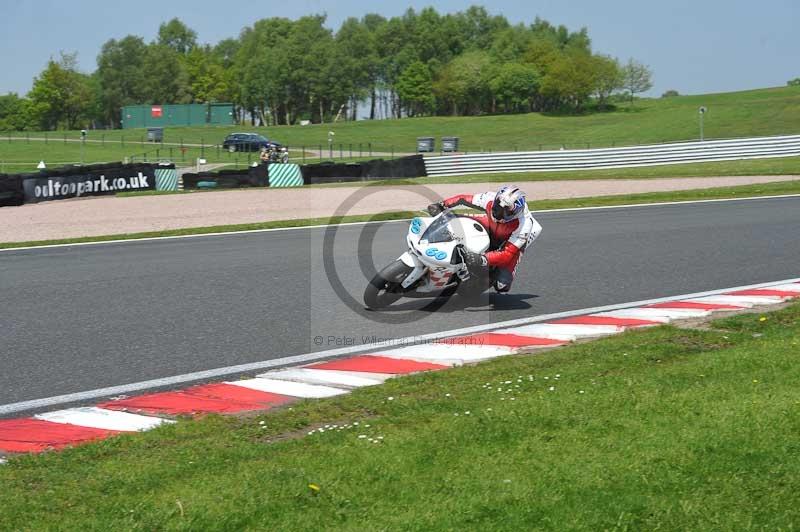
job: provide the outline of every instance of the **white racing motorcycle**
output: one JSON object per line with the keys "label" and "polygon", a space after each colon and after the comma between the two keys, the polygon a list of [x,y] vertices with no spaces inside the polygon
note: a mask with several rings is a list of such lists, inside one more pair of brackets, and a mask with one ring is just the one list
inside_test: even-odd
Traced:
{"label": "white racing motorcycle", "polygon": [[407,236],[408,250],[397,259],[377,273],[367,286],[364,295],[364,302],[367,308],[376,309],[387,307],[404,296],[436,295],[447,298],[457,291],[462,296],[472,298],[480,294],[490,286],[489,271],[481,264],[480,255],[490,247],[490,238],[485,228],[472,217],[457,214],[448,209],[433,217],[416,217],[411,221]]}

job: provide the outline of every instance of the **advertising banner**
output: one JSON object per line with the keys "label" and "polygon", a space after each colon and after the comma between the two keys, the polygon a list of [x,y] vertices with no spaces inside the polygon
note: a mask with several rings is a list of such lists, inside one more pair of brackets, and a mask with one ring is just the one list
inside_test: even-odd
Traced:
{"label": "advertising banner", "polygon": [[112,168],[68,175],[24,176],[23,185],[26,203],[34,203],[53,200],[87,196],[106,195],[122,191],[155,190],[155,177],[154,168],[146,165],[138,166]]}

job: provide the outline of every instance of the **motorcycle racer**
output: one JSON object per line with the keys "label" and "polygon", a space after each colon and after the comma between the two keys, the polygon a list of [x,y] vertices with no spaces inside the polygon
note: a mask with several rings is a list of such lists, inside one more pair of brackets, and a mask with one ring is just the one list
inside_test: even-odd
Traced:
{"label": "motorcycle racer", "polygon": [[462,194],[448,198],[441,202],[429,205],[427,210],[433,217],[445,209],[463,205],[480,210],[484,210],[485,214],[473,216],[487,231],[491,241],[489,250],[481,256],[482,265],[490,269],[492,279],[495,290],[500,293],[509,292],[522,253],[529,247],[542,231],[541,225],[535,220],[527,206],[525,193],[514,185],[504,185],[499,190],[475,194]]}

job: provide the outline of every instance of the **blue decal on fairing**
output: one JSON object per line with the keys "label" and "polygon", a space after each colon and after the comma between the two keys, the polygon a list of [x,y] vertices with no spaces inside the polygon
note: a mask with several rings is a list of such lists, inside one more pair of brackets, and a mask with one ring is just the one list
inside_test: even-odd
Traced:
{"label": "blue decal on fairing", "polygon": [[434,247],[427,249],[426,254],[427,256],[435,258],[438,260],[443,260],[447,257],[447,253],[443,251],[441,251]]}
{"label": "blue decal on fairing", "polygon": [[415,234],[419,234],[421,229],[421,220],[418,218],[414,218],[411,223],[411,232]]}

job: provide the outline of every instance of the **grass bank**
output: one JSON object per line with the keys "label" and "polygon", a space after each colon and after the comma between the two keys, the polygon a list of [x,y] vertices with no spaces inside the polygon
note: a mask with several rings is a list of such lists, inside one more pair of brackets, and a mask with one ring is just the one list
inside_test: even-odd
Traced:
{"label": "grass bank", "polygon": [[474,366],[407,377],[330,400],[308,401],[256,417],[209,417],[52,454],[15,459],[0,469],[0,529],[341,530],[387,529],[418,530],[676,530],[791,529],[800,519],[796,498],[800,485],[798,394],[800,335],[800,304],[768,315],[743,315],[715,321],[711,330],[685,330],[667,326],[633,332],[532,356],[509,357]]}
{"label": "grass bank", "polygon": [[[435,136],[438,147],[442,136],[458,136],[463,151],[558,149],[563,146],[568,149],[617,146],[695,140],[699,138],[698,108],[705,105],[709,110],[704,116],[705,135],[707,139],[790,134],[800,134],[800,87],[779,87],[746,91],[638,100],[633,104],[622,103],[613,111],[574,116],[564,116],[538,113],[471,117],[423,117],[411,119],[345,122],[304,126],[281,126],[257,128],[246,126],[202,127],[175,127],[166,129],[160,155],[165,158],[171,145],[175,159],[180,156],[178,148],[182,145],[188,149],[186,159],[191,162],[199,153],[194,144],[219,145],[228,133],[235,131],[256,131],[290,146],[298,161],[301,145],[313,152],[323,151],[325,158],[348,159],[367,151],[388,153],[415,152],[417,137]],[[23,162],[50,160],[78,161],[80,145],[68,142],[80,139],[80,131],[64,132],[0,132],[0,161]],[[103,149],[118,148],[114,156],[148,153],[154,159],[157,146],[147,143],[145,129],[89,131],[88,139]],[[228,155],[206,148],[205,155],[211,162],[225,162]],[[94,160],[115,160],[110,153],[97,151]],[[333,146],[328,145],[328,131],[335,133]],[[32,139],[48,137],[49,147]]]}

